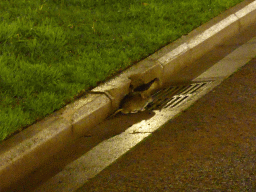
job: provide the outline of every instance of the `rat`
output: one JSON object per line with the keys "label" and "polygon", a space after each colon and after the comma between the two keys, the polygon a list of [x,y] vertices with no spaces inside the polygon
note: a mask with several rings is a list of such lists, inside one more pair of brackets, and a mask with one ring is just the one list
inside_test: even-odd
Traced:
{"label": "rat", "polygon": [[[144,111],[146,106],[150,103],[153,102],[152,95],[151,97],[152,92],[153,92],[160,87],[160,82],[158,78],[155,78],[155,79],[144,85],[143,89],[135,89],[135,91],[128,94],[128,95],[125,96],[121,103],[120,109],[119,109],[112,115],[110,117],[114,116],[118,113],[120,112],[124,114],[135,113],[139,112],[140,111]],[[136,91],[137,90],[143,90],[141,91]]]}

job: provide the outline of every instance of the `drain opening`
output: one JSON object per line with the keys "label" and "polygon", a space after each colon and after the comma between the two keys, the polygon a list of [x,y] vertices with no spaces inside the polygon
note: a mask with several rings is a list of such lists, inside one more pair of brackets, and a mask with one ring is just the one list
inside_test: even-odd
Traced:
{"label": "drain opening", "polygon": [[157,92],[153,95],[152,94],[153,102],[148,105],[147,108],[149,110],[159,110],[169,108],[171,109],[176,107],[183,103],[190,98],[198,93],[204,89],[210,84],[213,82],[211,81],[207,81],[209,82],[201,82],[183,85],[173,86],[163,89]]}
{"label": "drain opening", "polygon": [[163,108],[169,108],[167,107],[172,108],[178,105],[188,98],[188,96],[177,96],[179,97],[174,97],[174,99],[165,105]]}

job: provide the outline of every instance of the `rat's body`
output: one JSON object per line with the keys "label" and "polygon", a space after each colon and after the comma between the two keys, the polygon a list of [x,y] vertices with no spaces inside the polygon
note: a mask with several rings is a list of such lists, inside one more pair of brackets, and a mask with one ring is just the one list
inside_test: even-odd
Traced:
{"label": "rat's body", "polygon": [[120,109],[115,112],[111,117],[115,115],[120,112],[124,114],[132,113],[136,113],[140,111],[144,111],[146,106],[153,101],[151,95],[154,91],[160,87],[160,84],[159,79],[156,78],[146,85],[148,85],[148,86],[146,90],[134,92],[129,93],[122,101],[121,104]]}
{"label": "rat's body", "polygon": [[152,100],[151,96],[147,97],[145,97],[141,94],[143,93],[130,93],[132,94],[128,94],[127,97],[124,98],[122,102],[120,111],[125,114],[130,113],[137,113],[139,111],[143,111],[146,106],[151,102],[152,102]]}

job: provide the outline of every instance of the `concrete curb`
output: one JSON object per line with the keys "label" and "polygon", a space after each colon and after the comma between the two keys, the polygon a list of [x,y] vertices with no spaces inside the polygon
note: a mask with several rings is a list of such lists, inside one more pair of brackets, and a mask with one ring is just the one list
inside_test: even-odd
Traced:
{"label": "concrete curb", "polygon": [[[177,74],[198,59],[229,37],[244,30],[256,22],[256,0],[246,0],[205,24],[196,29],[186,36],[167,46],[140,62],[130,68],[115,78],[93,89],[91,93],[58,111],[41,121],[31,126],[23,131],[0,144],[0,191],[17,182],[37,168],[63,147],[78,137],[85,135],[89,130],[102,121],[117,109],[122,99],[129,91],[130,85],[136,87],[148,82],[157,77],[162,81],[163,85],[173,82],[177,82]],[[99,92],[105,92],[100,95]]]}

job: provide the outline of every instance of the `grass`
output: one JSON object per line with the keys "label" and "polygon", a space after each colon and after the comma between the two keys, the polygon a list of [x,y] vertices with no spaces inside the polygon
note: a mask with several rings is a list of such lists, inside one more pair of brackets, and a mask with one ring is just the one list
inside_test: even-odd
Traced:
{"label": "grass", "polygon": [[243,0],[131,0],[11,0],[0,0],[0,130],[0,141],[12,133],[28,125],[62,107],[67,103],[71,101],[78,95],[95,86],[100,82],[113,75],[152,53],[185,34]]}

